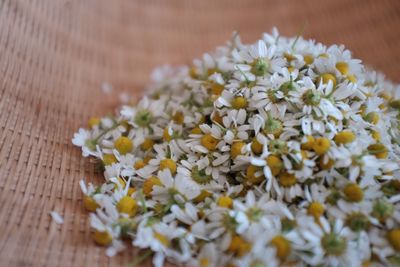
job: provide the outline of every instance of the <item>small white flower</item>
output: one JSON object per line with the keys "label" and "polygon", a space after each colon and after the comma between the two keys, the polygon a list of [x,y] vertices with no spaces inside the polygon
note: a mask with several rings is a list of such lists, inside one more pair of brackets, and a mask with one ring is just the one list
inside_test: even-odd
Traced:
{"label": "small white flower", "polygon": [[152,194],[154,199],[160,201],[165,202],[172,198],[176,201],[183,203],[186,199],[190,200],[196,197],[200,194],[200,190],[198,184],[191,180],[186,179],[186,177],[178,174],[174,178],[169,170],[159,171],[158,176],[162,184],[161,186],[156,185],[153,189],[153,193]]}

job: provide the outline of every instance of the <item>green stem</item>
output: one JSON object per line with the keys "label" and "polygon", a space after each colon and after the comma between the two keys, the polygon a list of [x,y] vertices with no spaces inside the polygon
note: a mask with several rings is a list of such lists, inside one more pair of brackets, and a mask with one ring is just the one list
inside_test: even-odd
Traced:
{"label": "green stem", "polygon": [[305,22],[300,30],[300,31],[296,37],[291,47],[292,51],[294,51],[295,46],[298,41],[300,37],[301,36],[302,36],[306,27],[307,23]]}
{"label": "green stem", "polygon": [[267,116],[267,122],[271,122],[273,119],[271,115],[270,111],[268,111],[266,112]]}
{"label": "green stem", "polygon": [[248,78],[244,72],[238,67],[236,65],[236,68],[244,77],[247,84],[251,81],[248,80]]}
{"label": "green stem", "polygon": [[239,34],[239,32],[237,31],[235,31],[232,37],[231,42],[230,51],[234,51],[233,50],[235,47],[235,41],[236,39]]}
{"label": "green stem", "polygon": [[92,141],[95,141],[97,143],[100,139],[101,138],[107,133],[115,129],[121,125],[121,123],[116,123],[115,125],[108,129],[103,132]]}
{"label": "green stem", "polygon": [[138,196],[142,206],[142,208],[144,212],[145,213],[149,212],[148,211],[145,201],[142,191],[142,189],[138,192]]}
{"label": "green stem", "polygon": [[140,255],[132,262],[125,265],[125,267],[136,267],[153,254],[153,251],[149,249],[144,252],[144,253]]}

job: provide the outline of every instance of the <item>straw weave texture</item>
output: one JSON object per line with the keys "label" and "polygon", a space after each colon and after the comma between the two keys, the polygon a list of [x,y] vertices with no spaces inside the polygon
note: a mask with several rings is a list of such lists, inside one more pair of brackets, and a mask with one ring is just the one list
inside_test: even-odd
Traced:
{"label": "straw weave texture", "polygon": [[[71,145],[71,137],[78,128],[85,125],[89,117],[103,115],[114,110],[118,105],[118,93],[125,91],[139,95],[147,82],[152,68],[162,63],[183,64],[229,39],[233,30],[241,32],[244,41],[253,41],[275,24],[283,34],[295,36],[306,22],[305,36],[328,44],[343,43],[368,65],[384,72],[392,80],[400,83],[400,1],[396,0],[272,1],[203,0],[199,1],[172,1],[48,0],[0,0],[0,266],[120,266],[132,260],[136,252],[131,249],[111,259],[104,256],[105,250],[92,242],[87,213],[82,208],[82,195],[77,182],[84,177],[89,181],[100,182],[101,176],[96,174],[90,160],[82,158],[80,150]],[[63,225],[56,225],[48,215],[54,209],[66,219]],[[105,81],[113,85],[113,95],[104,95],[99,86]]]}

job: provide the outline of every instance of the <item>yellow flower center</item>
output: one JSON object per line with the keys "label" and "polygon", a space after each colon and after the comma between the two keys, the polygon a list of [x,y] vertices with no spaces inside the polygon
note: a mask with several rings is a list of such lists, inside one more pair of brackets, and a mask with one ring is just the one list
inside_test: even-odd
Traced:
{"label": "yellow flower center", "polygon": [[220,114],[216,112],[212,115],[211,119],[213,119],[211,120],[221,125],[223,124],[223,121],[222,116],[218,115]]}
{"label": "yellow flower center", "polygon": [[274,155],[269,155],[266,159],[267,165],[270,167],[272,175],[276,176],[277,175],[278,175],[283,168],[283,161],[278,156]]}
{"label": "yellow flower center", "polygon": [[116,150],[120,152],[119,153],[123,155],[129,153],[133,148],[133,144],[132,139],[131,141],[128,137],[122,136],[115,141],[114,145]]}
{"label": "yellow flower center", "polygon": [[167,236],[159,233],[158,232],[154,232],[153,234],[156,239],[163,245],[166,247],[169,247],[170,243],[170,242]]}
{"label": "yellow flower center", "polygon": [[336,65],[336,67],[342,75],[347,75],[349,70],[349,67],[347,63],[345,62],[337,62]]}
{"label": "yellow flower center", "polygon": [[352,83],[356,83],[357,81],[357,79],[355,75],[347,75],[346,78],[348,80]]}
{"label": "yellow flower center", "polygon": [[368,150],[370,154],[375,155],[376,158],[383,159],[387,158],[388,154],[388,150],[387,149],[384,145],[380,143],[375,143],[377,144],[373,144],[369,146],[368,145]]}
{"label": "yellow flower center", "polygon": [[153,148],[154,142],[152,139],[148,138],[146,138],[141,145],[141,149],[145,151],[149,150]]}
{"label": "yellow flower center", "polygon": [[[262,171],[263,171],[261,167],[256,166],[252,165],[250,165],[247,167],[246,174],[246,181],[251,184],[258,184],[262,182],[265,179]],[[257,175],[257,173],[261,173]]]}
{"label": "yellow flower center", "polygon": [[366,110],[366,106],[365,105],[361,105],[359,108],[359,112],[361,116],[362,114],[364,117]]}
{"label": "yellow flower center", "polygon": [[253,153],[257,154],[261,154],[263,150],[263,146],[256,138],[255,136],[252,141],[251,148],[253,152]]}
{"label": "yellow flower center", "polygon": [[217,202],[218,206],[226,208],[232,208],[233,202],[232,198],[231,198],[228,196],[221,196],[219,197]]}
{"label": "yellow flower center", "polygon": [[306,142],[301,144],[301,149],[307,150],[311,150],[313,147],[315,142],[315,138],[313,136],[309,135],[305,137],[308,139],[307,140]]}
{"label": "yellow flower center", "polygon": [[377,131],[372,131],[371,134],[373,139],[378,142],[381,140],[381,134]]}
{"label": "yellow flower center", "polygon": [[312,55],[308,54],[303,56],[304,60],[304,61],[306,64],[307,65],[311,65],[314,61],[314,59]]}
{"label": "yellow flower center", "polygon": [[324,206],[319,202],[312,202],[309,206],[307,210],[307,213],[317,219],[318,218],[322,216],[325,210]]}
{"label": "yellow flower center", "polygon": [[207,70],[207,75],[209,76],[215,73],[216,73],[220,72],[218,68],[214,67]]}
{"label": "yellow flower center", "polygon": [[89,119],[88,124],[89,128],[93,128],[94,126],[99,125],[101,121],[100,118],[94,117]]}
{"label": "yellow flower center", "polygon": [[83,200],[84,206],[86,209],[87,210],[91,212],[95,212],[96,210],[99,206],[93,198],[93,197],[88,196],[84,196]]}
{"label": "yellow flower center", "polygon": [[329,158],[325,163],[324,157],[320,157],[318,162],[319,168],[323,170],[327,170],[331,169],[334,163],[334,160],[333,160]]}
{"label": "yellow flower center", "polygon": [[291,251],[291,245],[289,241],[284,237],[281,235],[277,235],[271,240],[271,244],[275,247],[277,257],[281,259],[281,260],[285,259],[290,255]]}
{"label": "yellow flower center", "polygon": [[221,95],[221,94],[224,89],[224,85],[223,85],[216,83],[212,82],[214,83],[211,83],[210,88],[211,93],[215,95]]}
{"label": "yellow flower center", "polygon": [[288,62],[290,62],[296,59],[297,58],[293,55],[286,52],[285,51],[284,56]]}
{"label": "yellow flower center", "polygon": [[189,72],[189,76],[194,79],[197,79],[198,77],[197,71],[195,67],[193,65],[191,68],[190,66]]}
{"label": "yellow flower center", "polygon": [[128,196],[131,196],[135,191],[136,193],[136,188],[134,187],[129,187],[127,193]]}
{"label": "yellow flower center", "polygon": [[345,195],[347,200],[353,202],[359,202],[363,200],[364,194],[362,190],[359,186],[360,185],[353,183],[349,183],[351,184],[347,184],[344,188],[343,191]]}
{"label": "yellow flower center", "polygon": [[178,111],[173,115],[172,119],[173,119],[175,123],[179,124],[183,124],[184,120],[184,113],[180,111]]}
{"label": "yellow flower center", "polygon": [[301,150],[300,152],[302,160],[303,159],[308,159],[308,154],[306,150]]}
{"label": "yellow flower center", "polygon": [[100,231],[95,230],[93,237],[95,242],[100,245],[104,246],[108,245],[112,242],[112,238],[111,234],[107,231],[100,232]]}
{"label": "yellow flower center", "polygon": [[146,164],[150,163],[149,162],[152,158],[153,157],[147,156],[143,158],[143,162]]}
{"label": "yellow flower center", "polygon": [[154,176],[151,176],[151,177],[144,181],[142,189],[144,194],[149,197],[149,195],[150,197],[153,189],[153,186],[156,185],[161,186],[162,184],[158,177]]}
{"label": "yellow flower center", "polygon": [[337,81],[336,83],[336,79],[334,75],[329,73],[323,73],[325,74],[322,74],[318,77],[317,82],[318,84],[322,82],[324,84],[328,84],[330,80],[331,81],[333,85],[333,87],[336,87]]}
{"label": "yellow flower center", "polygon": [[389,231],[387,235],[387,238],[392,247],[397,251],[400,252],[400,229],[394,229],[390,231]]}
{"label": "yellow flower center", "polygon": [[137,160],[134,165],[134,167],[137,171],[138,170],[146,166],[146,163],[142,160]]}
{"label": "yellow flower center", "polygon": [[128,196],[123,196],[119,201],[116,206],[118,211],[121,213],[125,213],[129,215],[129,216],[133,216],[136,214],[137,208],[137,202],[132,197]]}
{"label": "yellow flower center", "polygon": [[379,92],[379,97],[383,98],[384,100],[389,101],[392,99],[392,96],[386,92],[381,92],[380,94]]}
{"label": "yellow flower center", "polygon": [[120,122],[120,124],[123,128],[124,126],[125,131],[129,129],[131,127],[128,122],[129,121],[124,120]]}
{"label": "yellow flower center", "polygon": [[114,188],[115,189],[120,189],[121,186],[121,189],[125,187],[126,183],[125,180],[120,177],[117,178],[118,182],[119,183],[115,183]]}
{"label": "yellow flower center", "polygon": [[296,184],[297,180],[297,179],[294,174],[291,174],[287,172],[284,172],[279,175],[279,179],[278,180],[280,184],[284,187],[290,187]]}
{"label": "yellow flower center", "polygon": [[201,134],[202,132],[200,128],[200,127],[197,126],[195,127],[191,130],[191,134]]}
{"label": "yellow flower center", "polygon": [[241,109],[246,108],[248,104],[246,98],[241,96],[238,96],[233,99],[231,103],[232,107],[232,108],[237,109]]}
{"label": "yellow flower center", "polygon": [[326,153],[330,148],[330,141],[329,139],[324,137],[321,137],[316,139],[314,144],[313,147],[314,152],[318,155],[322,155]]}
{"label": "yellow flower center", "polygon": [[163,139],[168,142],[170,142],[172,140],[172,136],[169,132],[169,127],[166,127],[163,132]]}
{"label": "yellow flower center", "polygon": [[250,251],[251,247],[251,243],[248,242],[239,236],[238,235],[234,235],[236,236],[233,236],[230,244],[228,248],[228,251],[232,253],[236,254],[240,257],[244,256],[245,255]]}
{"label": "yellow flower center", "polygon": [[206,134],[202,136],[200,141],[202,145],[203,146],[209,150],[211,151],[216,149],[216,148],[218,144],[219,140],[214,137],[210,134]]}
{"label": "yellow flower center", "polygon": [[175,174],[177,169],[177,166],[174,160],[170,159],[164,159],[160,161],[160,170],[169,169],[171,173],[171,174]]}
{"label": "yellow flower center", "polygon": [[112,165],[112,164],[117,162],[117,159],[114,154],[104,154],[103,157],[103,163],[105,166]]}
{"label": "yellow flower center", "polygon": [[230,152],[231,158],[234,159],[238,156],[241,155],[242,151],[241,153],[243,146],[244,148],[245,144],[244,142],[236,142],[232,144]]}
{"label": "yellow flower center", "polygon": [[400,109],[400,99],[392,99],[389,104],[390,106],[391,107],[395,109]]}
{"label": "yellow flower center", "polygon": [[200,194],[193,200],[196,202],[200,202],[204,201],[207,197],[211,197],[212,195],[213,194],[205,190],[201,190]]}
{"label": "yellow flower center", "polygon": [[374,112],[370,112],[365,116],[365,120],[372,124],[376,125],[377,124],[379,120],[379,116],[378,113]]}
{"label": "yellow flower center", "polygon": [[337,133],[335,137],[334,136],[334,140],[337,145],[346,144],[350,143],[354,141],[356,136],[355,135],[353,132],[349,131],[343,131],[338,133]]}
{"label": "yellow flower center", "polygon": [[202,267],[208,267],[210,263],[208,259],[206,258],[201,258],[199,261],[199,265]]}

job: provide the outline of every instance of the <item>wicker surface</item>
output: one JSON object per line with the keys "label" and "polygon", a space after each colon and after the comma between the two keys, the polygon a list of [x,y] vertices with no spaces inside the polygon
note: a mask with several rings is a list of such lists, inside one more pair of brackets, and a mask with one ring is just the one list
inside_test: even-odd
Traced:
{"label": "wicker surface", "polygon": [[[117,93],[126,90],[138,94],[146,83],[151,69],[155,66],[164,63],[182,64],[227,40],[235,28],[241,32],[245,41],[251,41],[276,24],[284,34],[295,35],[304,23],[308,24],[305,35],[327,43],[344,43],[368,64],[384,72],[393,80],[399,82],[400,58],[400,1],[347,1],[229,1],[111,1],[107,0],[63,1],[0,0],[0,266],[118,266],[131,260],[134,254],[131,250],[110,260],[104,256],[104,249],[93,244],[86,214],[81,205],[82,196],[78,184],[79,179],[96,180],[93,166],[87,159],[83,159],[79,150],[71,145],[72,134],[92,116],[106,114],[118,105],[117,96],[105,96],[99,87],[104,80],[113,84]],[[64,225],[56,225],[47,213],[54,209],[66,218]]]}

